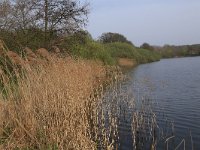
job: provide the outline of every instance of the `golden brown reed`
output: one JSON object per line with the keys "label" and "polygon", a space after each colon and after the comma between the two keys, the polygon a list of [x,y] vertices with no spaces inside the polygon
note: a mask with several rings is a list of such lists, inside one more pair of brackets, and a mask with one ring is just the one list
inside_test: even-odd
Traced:
{"label": "golden brown reed", "polygon": [[53,52],[56,53],[60,53],[61,52],[59,48],[57,46],[53,46],[52,49]]}
{"label": "golden brown reed", "polygon": [[25,49],[24,47],[24,51],[25,51],[27,56],[35,58],[37,58],[36,54],[34,53],[33,52],[30,48],[26,47]]}
{"label": "golden brown reed", "polygon": [[40,49],[36,50],[36,53],[39,57],[44,58],[47,60],[50,60],[50,55],[48,51],[44,48],[38,48]]}
{"label": "golden brown reed", "polygon": [[5,52],[6,51],[8,50],[3,40],[0,39],[0,56],[2,56]]}
{"label": "golden brown reed", "polygon": [[[22,70],[26,72],[25,76],[16,75],[17,82],[10,82],[15,84],[9,84],[7,74],[2,70],[4,66],[0,66],[0,75],[6,89],[7,94],[5,98],[3,91],[0,94],[0,149],[59,149],[64,150],[73,149],[77,150],[106,149],[117,149],[117,144],[118,133],[117,129],[120,116],[129,106],[135,111],[135,101],[131,102],[128,97],[128,93],[120,93],[116,86],[111,94],[111,98],[101,98],[104,90],[102,85],[103,81],[107,80],[114,76],[117,81],[119,69],[115,67],[109,67],[109,69],[98,62],[86,60],[75,60],[70,57],[65,58],[61,58],[56,54],[50,54],[44,49],[37,50],[37,56],[28,48],[25,49],[26,55],[25,60],[15,53],[8,50],[2,42],[2,50],[10,59],[13,63],[13,68],[16,74],[21,70],[14,67],[19,67],[21,61],[24,61],[25,66],[21,66]],[[142,109],[141,111],[133,113],[132,127],[133,137],[133,146],[136,150],[143,141],[143,136],[140,137],[140,132],[145,127],[145,114],[149,113],[151,109]],[[150,130],[150,134],[154,137],[154,127],[156,123],[154,115],[146,118],[152,120],[148,126]],[[124,64],[132,66],[132,60],[122,60]],[[121,101],[128,104],[122,111],[121,107]],[[151,146],[155,147],[157,139],[153,138]],[[0,41],[0,49],[1,47],[1,39]]]}
{"label": "golden brown reed", "polygon": [[123,58],[119,58],[118,60],[118,64],[122,67],[133,67],[137,64],[135,60],[133,59]]}
{"label": "golden brown reed", "polygon": [[12,51],[7,51],[6,54],[8,57],[12,62],[12,63],[20,66],[24,66],[24,60],[16,53]]}
{"label": "golden brown reed", "polygon": [[104,127],[99,124],[98,120],[104,118],[98,114],[97,105],[98,105],[97,98],[92,94],[95,86],[97,86],[95,78],[100,76],[102,79],[106,74],[105,68],[100,64],[101,63],[81,60],[76,60],[69,58],[62,59],[57,57],[52,56],[49,63],[39,65],[28,71],[26,77],[18,78],[18,85],[15,92],[11,92],[6,99],[3,99],[3,93],[1,93],[0,98],[0,148],[3,149],[25,148],[40,149],[47,149],[54,148],[67,150],[68,149],[97,149],[98,145],[98,134],[101,134],[101,140],[103,140],[104,145],[107,149],[112,148],[112,144],[108,140],[107,133],[102,129],[100,133],[98,127]]}

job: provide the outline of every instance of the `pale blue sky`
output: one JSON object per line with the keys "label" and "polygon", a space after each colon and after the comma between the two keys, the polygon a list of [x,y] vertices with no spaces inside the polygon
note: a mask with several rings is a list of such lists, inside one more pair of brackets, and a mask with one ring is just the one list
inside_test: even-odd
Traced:
{"label": "pale blue sky", "polygon": [[99,37],[102,33],[107,32],[115,32],[120,33],[124,35],[136,45],[138,46],[145,42],[147,42],[153,45],[176,44],[174,45],[189,44],[193,44],[200,43],[200,0],[90,0],[91,6],[91,12],[89,16],[89,24],[87,28],[94,38]]}

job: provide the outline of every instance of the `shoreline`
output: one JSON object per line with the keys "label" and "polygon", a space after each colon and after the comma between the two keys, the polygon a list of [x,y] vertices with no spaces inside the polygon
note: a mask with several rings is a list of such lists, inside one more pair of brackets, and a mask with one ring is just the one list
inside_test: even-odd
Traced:
{"label": "shoreline", "polygon": [[[3,123],[0,123],[0,139],[6,139],[1,142],[0,147],[7,149],[13,149],[17,147],[22,148],[29,148],[36,147],[39,149],[47,149],[46,145],[52,147],[55,143],[58,148],[63,149],[76,146],[80,147],[83,149],[87,147],[93,149],[97,146],[95,142],[96,135],[99,135],[99,132],[106,135],[102,143],[108,147],[113,143],[106,142],[110,134],[105,132],[107,128],[103,125],[104,116],[99,116],[100,110],[98,108],[99,103],[102,103],[101,97],[106,89],[104,86],[108,86],[112,89],[112,83],[124,81],[124,70],[131,69],[138,65],[131,59],[120,58],[120,66],[106,66],[100,61],[80,59],[74,59],[70,57],[63,58],[56,54],[48,53],[48,51],[44,49],[37,50],[37,53],[33,53],[30,49],[26,49],[27,57],[22,58],[14,52],[10,51],[7,49],[2,49],[5,56],[5,66],[11,62],[10,67],[13,77],[11,81],[7,82],[3,82],[3,86],[5,86],[7,91],[6,96],[1,93],[1,97],[5,97],[0,102],[0,117]],[[25,65],[26,72],[26,76],[20,76],[20,74],[23,69],[22,63]],[[58,137],[66,142],[60,143],[52,137]],[[11,74],[3,72],[2,77],[7,77]],[[67,141],[71,141],[73,145],[65,145]],[[38,137],[38,133],[42,133],[42,137]],[[60,134],[61,131],[69,134]],[[99,131],[99,126],[100,125],[102,130]],[[13,130],[7,132],[8,128]],[[109,118],[112,122],[114,118]],[[116,126],[115,122],[112,126]],[[12,135],[11,140],[9,137]]]}

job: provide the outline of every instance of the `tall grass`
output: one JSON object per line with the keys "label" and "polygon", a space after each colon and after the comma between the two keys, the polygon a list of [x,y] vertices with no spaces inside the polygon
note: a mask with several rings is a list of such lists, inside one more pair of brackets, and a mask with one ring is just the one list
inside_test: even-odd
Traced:
{"label": "tall grass", "polygon": [[[105,80],[108,75],[108,71],[100,62],[81,60],[75,60],[69,57],[67,58],[60,58],[56,56],[52,56],[48,55],[45,49],[37,49],[38,57],[32,53],[30,49],[27,49],[27,55],[24,60],[20,56],[13,52],[8,50],[5,44],[1,41],[0,46],[2,54],[1,63],[1,81],[0,104],[0,149],[97,149],[99,148],[110,149],[114,146],[111,140],[110,142],[111,132],[105,128],[104,117],[99,108],[100,103],[99,98],[103,92],[101,80]],[[36,59],[32,65],[33,56]],[[26,63],[26,65],[22,65],[21,62]],[[114,119],[110,118],[111,122]],[[24,72],[21,71],[23,67]],[[30,59],[30,54],[32,59]]]}
{"label": "tall grass", "polygon": [[[114,89],[111,94],[111,99],[105,96],[103,83],[102,81],[107,79],[108,76],[112,76],[114,72],[109,72],[107,68],[97,61],[91,60],[85,60],[79,59],[75,60],[70,57],[61,58],[50,54],[46,59],[38,57],[35,64],[30,63],[29,59],[31,60],[28,55],[24,59],[25,67],[21,66],[24,70],[23,75],[21,75],[20,64],[19,64],[11,58],[7,59],[13,63],[10,64],[15,74],[4,73],[1,74],[1,79],[7,78],[7,81],[18,81],[11,85],[10,82],[3,82],[3,86],[7,88],[7,96],[1,89],[0,98],[0,149],[74,149],[118,149],[119,141],[118,128],[122,112],[128,108],[136,109],[134,102],[130,104],[126,93],[119,93],[118,89],[115,89],[116,85],[114,81],[116,78],[110,83]],[[144,116],[135,111],[132,126],[133,137],[137,138],[144,129],[142,125]],[[36,52],[40,52],[43,57],[46,52],[43,48]],[[149,129],[153,131],[155,124],[149,123]],[[125,103],[128,105],[121,110],[120,103]],[[134,145],[138,148],[137,144],[141,141],[134,141]],[[152,123],[155,123],[154,116],[152,118]],[[156,145],[155,140],[153,140],[152,144]],[[144,111],[144,115],[148,112]],[[14,58],[17,58],[16,53]],[[5,66],[1,65],[1,67],[7,67]],[[13,76],[16,78],[9,78]]]}
{"label": "tall grass", "polygon": [[3,149],[49,149],[96,149],[99,147],[104,147],[108,148],[112,146],[112,143],[108,140],[109,132],[105,130],[103,123],[99,125],[99,120],[102,120],[102,115],[98,114],[97,106],[99,102],[97,104],[98,97],[93,94],[93,90],[99,85],[99,80],[105,77],[106,71],[104,67],[99,63],[80,60],[76,61],[70,58],[63,59],[53,56],[49,62],[40,64],[36,67],[31,67],[31,70],[26,72],[26,76],[17,77],[18,85],[14,91],[10,92],[6,99],[3,99],[3,93],[0,94],[1,99],[0,102],[0,148]]}
{"label": "tall grass", "polygon": [[[130,101],[126,93],[119,92],[120,88],[120,84],[113,80],[110,83],[110,87],[114,88],[108,96],[105,92],[105,88],[101,83],[108,75],[108,71],[101,63],[93,61],[81,60],[82,59],[75,60],[69,57],[67,58],[60,58],[56,56],[51,56],[48,61],[32,66],[27,70],[25,76],[17,76],[17,86],[14,87],[14,90],[9,91],[7,97],[3,98],[4,93],[0,92],[0,120],[0,149],[81,149],[119,149],[119,128],[121,117],[127,108],[134,110],[135,106],[134,102]],[[132,127],[133,137],[138,138],[139,134],[144,128],[142,125],[144,116],[136,113],[135,111]],[[139,143],[141,141],[134,141],[134,144]],[[122,103],[126,103],[122,109]],[[8,87],[13,85],[4,85]],[[149,128],[153,129],[154,125]],[[5,73],[3,77],[7,76]]]}

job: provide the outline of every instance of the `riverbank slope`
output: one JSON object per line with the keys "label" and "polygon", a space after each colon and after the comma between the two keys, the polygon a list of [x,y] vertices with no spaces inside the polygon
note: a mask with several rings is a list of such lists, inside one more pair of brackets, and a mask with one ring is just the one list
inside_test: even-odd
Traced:
{"label": "riverbank slope", "polygon": [[[105,61],[101,61],[101,59],[86,59],[68,56],[63,57],[63,55],[58,53],[49,53],[46,49],[42,48],[38,49],[34,52],[30,48],[25,48],[24,51],[23,56],[9,50],[2,40],[0,46],[1,56],[0,60],[1,64],[0,73],[1,71],[0,116],[0,149],[16,149],[14,148],[24,149],[95,149],[100,146],[108,149],[112,149],[114,145],[109,139],[114,139],[113,130],[105,130],[107,129],[104,123],[104,116],[100,114],[98,107],[101,105],[100,98],[104,92],[103,85],[105,81],[111,81],[117,78],[120,72],[118,67],[106,65]],[[134,59],[120,58],[114,54],[120,54],[118,49],[118,53],[113,53],[113,58],[118,58],[120,63],[132,67],[136,62]],[[116,118],[109,118],[112,123],[111,129],[116,129],[117,124],[113,122]],[[131,48],[128,52],[132,52]]]}

